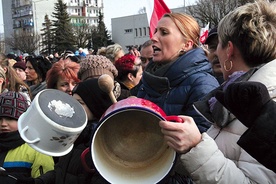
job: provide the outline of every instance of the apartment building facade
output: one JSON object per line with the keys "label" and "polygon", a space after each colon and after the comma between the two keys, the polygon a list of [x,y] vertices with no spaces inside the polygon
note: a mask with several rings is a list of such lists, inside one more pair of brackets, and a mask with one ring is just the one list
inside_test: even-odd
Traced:
{"label": "apartment building facade", "polygon": [[[24,32],[36,34],[40,35],[42,33],[41,31],[44,27],[45,19],[45,15],[48,15],[49,19],[51,20],[55,19],[52,16],[54,10],[55,4],[59,0],[2,0],[3,15],[4,29],[4,39],[9,38],[13,34],[15,35]],[[71,19],[71,23],[75,26],[79,26],[83,24],[87,24],[90,26],[97,26],[99,13],[100,11],[103,12],[103,0],[62,0],[67,6],[67,11]],[[17,54],[23,54],[16,50],[5,44],[5,53],[14,52]],[[39,54],[40,47],[36,52],[36,54]]]}

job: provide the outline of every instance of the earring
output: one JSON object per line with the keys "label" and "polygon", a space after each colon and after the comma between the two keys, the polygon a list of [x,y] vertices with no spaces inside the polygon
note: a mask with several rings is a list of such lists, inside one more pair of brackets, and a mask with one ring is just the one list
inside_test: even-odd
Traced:
{"label": "earring", "polygon": [[185,54],[186,52],[186,50],[185,49],[181,49],[179,52],[179,56],[181,56]]}
{"label": "earring", "polygon": [[228,60],[225,60],[223,66],[225,71],[229,72],[232,68],[233,67],[233,63],[230,59],[229,64],[230,62],[230,68],[227,68],[226,63]]}

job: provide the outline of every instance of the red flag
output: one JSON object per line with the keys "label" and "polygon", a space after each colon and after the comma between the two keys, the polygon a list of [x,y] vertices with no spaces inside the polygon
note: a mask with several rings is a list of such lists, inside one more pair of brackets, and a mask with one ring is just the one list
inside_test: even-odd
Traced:
{"label": "red flag", "polygon": [[209,27],[209,23],[205,26],[206,27],[202,29],[202,33],[200,37],[200,41],[203,45],[204,44],[208,36]]}
{"label": "red flag", "polygon": [[157,23],[165,13],[169,13],[171,12],[169,8],[167,6],[163,0],[153,0],[153,3],[152,0],[148,0],[148,5],[146,9],[150,28],[150,39],[154,33],[154,31],[157,25]]}

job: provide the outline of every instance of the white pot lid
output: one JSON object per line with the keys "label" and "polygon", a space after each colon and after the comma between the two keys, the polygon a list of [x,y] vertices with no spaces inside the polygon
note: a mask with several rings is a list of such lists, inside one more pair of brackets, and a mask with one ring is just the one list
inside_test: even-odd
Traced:
{"label": "white pot lid", "polygon": [[80,103],[71,96],[59,90],[51,89],[47,89],[42,91],[35,97],[39,98],[37,100],[42,113],[50,119],[57,124],[58,124],[65,127],[74,128],[80,127],[85,124],[87,120],[85,111],[84,110]]}

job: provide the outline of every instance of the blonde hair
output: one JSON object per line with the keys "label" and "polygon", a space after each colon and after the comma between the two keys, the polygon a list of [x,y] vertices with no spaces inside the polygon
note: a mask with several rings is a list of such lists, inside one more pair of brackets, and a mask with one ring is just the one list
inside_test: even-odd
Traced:
{"label": "blonde hair", "polygon": [[192,40],[193,42],[193,48],[199,47],[198,46],[200,34],[200,27],[196,20],[191,16],[186,14],[180,13],[168,13],[163,16],[163,17],[167,17],[171,18],[171,19],[177,27],[186,40]]}
{"label": "blonde hair", "polygon": [[106,56],[106,47],[100,47],[102,48],[98,49],[97,54],[98,55]]}
{"label": "blonde hair", "polygon": [[117,54],[121,49],[123,52],[123,49],[119,44],[115,43],[115,44],[107,46],[106,51],[106,57],[111,60],[114,64],[114,60],[117,55]]}
{"label": "blonde hair", "polygon": [[264,1],[257,1],[253,3],[248,3],[244,5],[239,7],[225,16],[220,22],[218,26],[218,35],[223,48],[227,46],[228,41],[230,41],[239,49],[244,60],[246,64],[250,67],[258,66],[263,63],[266,63],[276,58],[276,51],[275,47],[276,43],[276,10],[276,3],[274,2],[268,3],[270,2]]}

